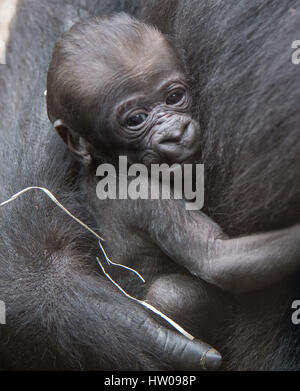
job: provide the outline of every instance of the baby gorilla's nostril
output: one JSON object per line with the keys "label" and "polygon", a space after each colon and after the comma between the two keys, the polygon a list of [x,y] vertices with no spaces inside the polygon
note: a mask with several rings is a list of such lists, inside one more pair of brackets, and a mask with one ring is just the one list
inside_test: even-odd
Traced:
{"label": "baby gorilla's nostril", "polygon": [[180,126],[177,126],[175,129],[171,127],[167,133],[163,136],[159,142],[159,144],[166,144],[180,142],[182,139],[189,126],[191,123],[191,121],[184,123]]}

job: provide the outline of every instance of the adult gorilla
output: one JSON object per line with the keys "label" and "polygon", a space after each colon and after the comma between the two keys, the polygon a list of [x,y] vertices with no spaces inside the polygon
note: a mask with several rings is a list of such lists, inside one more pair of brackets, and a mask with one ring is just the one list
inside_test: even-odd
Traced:
{"label": "adult gorilla", "polygon": [[[298,20],[296,0],[290,1],[288,6],[278,1],[247,1],[202,2],[192,0],[184,2],[165,1],[163,8],[159,1],[139,2],[130,1],[125,9],[158,24],[164,32],[174,34],[176,42],[195,80],[196,112],[203,130],[202,159],[206,166],[206,212],[216,219],[228,233],[233,235],[283,227],[299,221],[299,182],[296,175],[300,167],[298,137],[299,116],[297,106],[300,97],[298,69],[290,63],[290,44],[296,38]],[[163,348],[168,335],[147,313],[126,301],[98,272],[92,239],[40,194],[30,193],[1,211],[0,298],[7,303],[9,325],[0,327],[1,344],[0,349],[3,368],[57,369],[70,368],[97,369],[141,369],[172,368],[195,367],[197,345],[187,350],[189,359],[176,353],[186,344],[181,337],[171,332],[169,343]],[[5,199],[22,188],[34,184],[49,188],[75,213],[90,223],[77,187],[76,168],[51,130],[46,117],[44,97],[45,74],[53,41],[76,20],[108,9],[109,2],[89,1],[39,1],[28,0],[21,5],[13,27],[8,54],[8,66],[1,68],[0,90],[1,199]],[[226,353],[225,367],[231,369],[298,369],[298,330],[291,327],[289,311],[291,301],[298,297],[297,278],[262,291],[235,299],[238,309],[222,333],[215,333],[209,342]],[[117,10],[125,6],[114,1],[113,8]]]}
{"label": "adult gorilla", "polygon": [[[202,159],[206,168],[206,212],[216,220],[228,234],[236,235],[288,226],[300,220],[299,196],[300,145],[299,140],[300,131],[299,90],[300,71],[291,61],[291,43],[299,37],[300,6],[296,0],[285,2],[271,0],[239,1],[165,1],[163,6],[158,0],[153,0],[146,3],[137,1],[137,14],[157,25],[162,31],[173,35],[191,73],[195,77],[196,111],[202,128]],[[294,276],[293,280],[287,280],[266,290],[238,298],[239,310],[229,323],[235,327],[228,327],[224,335],[219,335],[219,340],[210,341],[227,354],[225,368],[242,370],[271,369],[294,370],[299,369],[299,330],[291,325],[290,316],[291,302],[300,296],[298,276]]]}

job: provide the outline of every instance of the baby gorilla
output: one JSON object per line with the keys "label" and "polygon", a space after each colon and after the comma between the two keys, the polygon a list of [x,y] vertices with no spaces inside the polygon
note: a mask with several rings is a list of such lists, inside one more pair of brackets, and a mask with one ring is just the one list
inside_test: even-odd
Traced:
{"label": "baby gorilla", "polygon": [[[196,162],[199,158],[200,129],[198,122],[191,117],[191,97],[184,68],[174,47],[159,31],[124,14],[116,14],[108,17],[100,17],[76,24],[56,42],[49,69],[47,85],[47,106],[49,118],[62,138],[86,167],[95,167],[95,163],[109,162],[117,165],[119,156],[127,156],[129,163],[142,163],[148,166],[154,163],[177,163]],[[149,270],[153,259],[151,275],[155,274],[154,260],[159,259],[157,264],[171,261],[200,278],[230,292],[238,292],[261,288],[280,279],[297,268],[300,254],[300,225],[283,230],[231,239],[225,236],[220,228],[207,216],[200,212],[187,212],[181,200],[120,200],[116,202],[112,200],[98,201],[93,191],[94,200],[89,199],[105,240],[106,249],[113,260],[133,267],[134,260],[140,262],[142,275],[144,264]],[[182,317],[184,310],[199,309],[201,297],[209,304],[208,295],[201,295],[201,283],[186,275],[163,276],[155,280],[146,297],[153,304],[176,317]],[[85,174],[88,183],[93,182],[87,170]]]}
{"label": "baby gorilla", "polygon": [[193,158],[199,147],[199,124],[190,117],[191,99],[182,65],[173,47],[156,29],[132,19],[124,14],[118,15],[108,18],[100,18],[77,24],[56,43],[48,75],[48,111],[49,117],[62,137],[73,147],[74,152],[91,156],[95,159],[110,161],[120,155],[127,155],[129,162],[142,162],[146,164],[165,162],[185,162]]}

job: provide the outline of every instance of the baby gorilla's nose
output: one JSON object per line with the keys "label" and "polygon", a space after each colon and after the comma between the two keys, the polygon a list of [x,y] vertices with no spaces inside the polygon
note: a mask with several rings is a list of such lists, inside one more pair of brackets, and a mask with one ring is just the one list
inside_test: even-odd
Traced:
{"label": "baby gorilla's nose", "polygon": [[190,119],[186,120],[180,120],[174,121],[174,120],[169,122],[158,140],[159,144],[177,143],[181,141],[192,122],[192,121],[193,120]]}
{"label": "baby gorilla's nose", "polygon": [[163,131],[154,141],[155,145],[153,146],[162,159],[160,160],[165,160],[169,161],[173,163],[180,163],[185,161],[195,154],[196,150],[198,150],[199,138],[199,124],[193,120],[189,119],[184,121],[183,120],[173,121],[169,124],[168,128]]}
{"label": "baby gorilla's nose", "polygon": [[172,143],[176,143],[181,141],[184,134],[191,123],[191,121],[188,122],[183,124],[170,129],[164,134],[159,142],[159,144],[165,144]]}

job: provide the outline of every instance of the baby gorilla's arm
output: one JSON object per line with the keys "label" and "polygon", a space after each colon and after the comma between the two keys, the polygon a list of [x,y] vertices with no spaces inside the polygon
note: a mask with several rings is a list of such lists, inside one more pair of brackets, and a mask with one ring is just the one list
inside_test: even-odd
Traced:
{"label": "baby gorilla's arm", "polygon": [[151,237],[167,255],[179,264],[185,267],[193,274],[225,290],[233,293],[249,291],[259,289],[276,282],[300,268],[300,224],[291,227],[286,229],[236,238],[229,238],[225,236],[221,229],[212,219],[200,212],[187,212],[182,203],[173,200],[145,201],[140,200],[135,203],[133,219],[133,223],[138,225],[141,230],[148,233]]}

